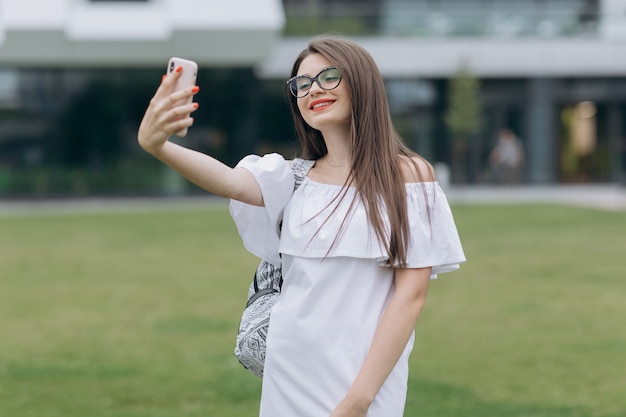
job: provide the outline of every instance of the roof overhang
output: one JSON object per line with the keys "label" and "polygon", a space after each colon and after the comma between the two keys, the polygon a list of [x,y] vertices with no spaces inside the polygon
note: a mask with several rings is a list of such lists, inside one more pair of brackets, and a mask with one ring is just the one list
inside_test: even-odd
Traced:
{"label": "roof overhang", "polygon": [[92,2],[85,0],[0,0],[0,65],[28,66],[98,67],[115,66],[147,66],[162,65],[170,56],[181,56],[198,61],[201,66],[236,66],[253,65],[265,58],[280,35],[285,19],[280,0],[151,0],[144,2]]}
{"label": "roof overhang", "polygon": [[[354,38],[356,42],[368,50],[376,61],[383,76],[388,77],[448,78],[456,72],[461,65],[465,65],[477,76],[484,78],[574,77],[606,77],[617,76],[622,77],[626,75],[626,40],[588,39],[496,39],[492,38],[472,39],[420,39],[381,37],[379,38]],[[269,56],[258,68],[259,75],[264,78],[286,78],[297,55],[307,46],[308,38],[289,38],[280,41]]]}

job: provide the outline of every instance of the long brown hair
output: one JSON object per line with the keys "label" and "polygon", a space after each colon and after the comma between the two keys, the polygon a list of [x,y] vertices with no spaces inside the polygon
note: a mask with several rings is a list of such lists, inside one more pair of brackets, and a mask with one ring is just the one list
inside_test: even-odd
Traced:
{"label": "long brown hair", "polygon": [[[383,79],[373,58],[364,48],[346,39],[332,36],[315,37],[297,58],[293,66],[290,77],[295,76],[302,61],[311,54],[320,54],[338,68],[342,75],[342,82],[346,83],[351,99],[352,106],[351,123],[351,155],[352,165],[348,181],[344,186],[344,195],[348,185],[354,185],[360,198],[364,203],[368,218],[380,242],[388,242],[387,252],[390,265],[406,266],[408,241],[409,236],[405,182],[401,160],[413,161],[409,158],[418,156],[405,145],[393,126]],[[289,103],[294,120],[296,133],[302,145],[302,155],[304,159],[316,160],[326,155],[327,149],[321,132],[310,127],[303,119],[298,108],[296,98],[289,94]],[[419,179],[423,183],[423,177],[417,166],[413,164]],[[384,221],[387,216],[390,228],[387,232]]]}

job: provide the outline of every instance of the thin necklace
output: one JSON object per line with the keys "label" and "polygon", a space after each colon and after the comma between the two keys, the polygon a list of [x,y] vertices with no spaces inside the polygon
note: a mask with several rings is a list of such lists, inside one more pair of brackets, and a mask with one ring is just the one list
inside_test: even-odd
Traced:
{"label": "thin necklace", "polygon": [[331,167],[336,168],[342,168],[346,166],[342,164],[338,165],[335,165],[330,162],[328,157],[326,155],[324,158],[325,163]]}

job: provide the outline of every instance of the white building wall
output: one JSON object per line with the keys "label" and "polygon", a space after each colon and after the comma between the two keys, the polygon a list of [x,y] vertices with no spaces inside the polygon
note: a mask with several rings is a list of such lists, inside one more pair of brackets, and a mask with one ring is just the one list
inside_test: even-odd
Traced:
{"label": "white building wall", "polygon": [[[485,78],[572,77],[626,76],[626,40],[582,39],[553,39],[549,40],[535,39],[435,39],[381,38],[359,38],[355,40],[372,54],[384,76],[393,77],[445,78],[453,75],[462,64],[468,65],[476,76]],[[259,68],[259,74],[266,78],[277,78],[286,77],[296,57],[306,46],[308,38],[282,39]]]}
{"label": "white building wall", "polygon": [[603,18],[600,30],[601,35],[604,39],[611,40],[626,40],[626,0],[602,0],[600,4],[600,12]]}
{"label": "white building wall", "polygon": [[91,2],[87,0],[0,0],[0,65],[39,66],[59,65],[66,66],[152,65],[160,64],[173,55],[183,55],[206,65],[252,65],[265,57],[285,24],[281,0],[153,0],[145,2]]}

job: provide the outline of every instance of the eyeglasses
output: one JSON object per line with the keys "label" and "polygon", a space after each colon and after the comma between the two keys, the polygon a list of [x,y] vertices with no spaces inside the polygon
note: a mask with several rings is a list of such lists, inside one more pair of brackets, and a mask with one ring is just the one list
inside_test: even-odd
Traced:
{"label": "eyeglasses", "polygon": [[321,70],[315,77],[311,77],[304,75],[297,76],[290,79],[286,82],[292,95],[298,98],[302,98],[308,95],[313,84],[315,81],[322,90],[332,90],[338,87],[342,79],[341,73],[339,71],[336,67],[328,67]]}

